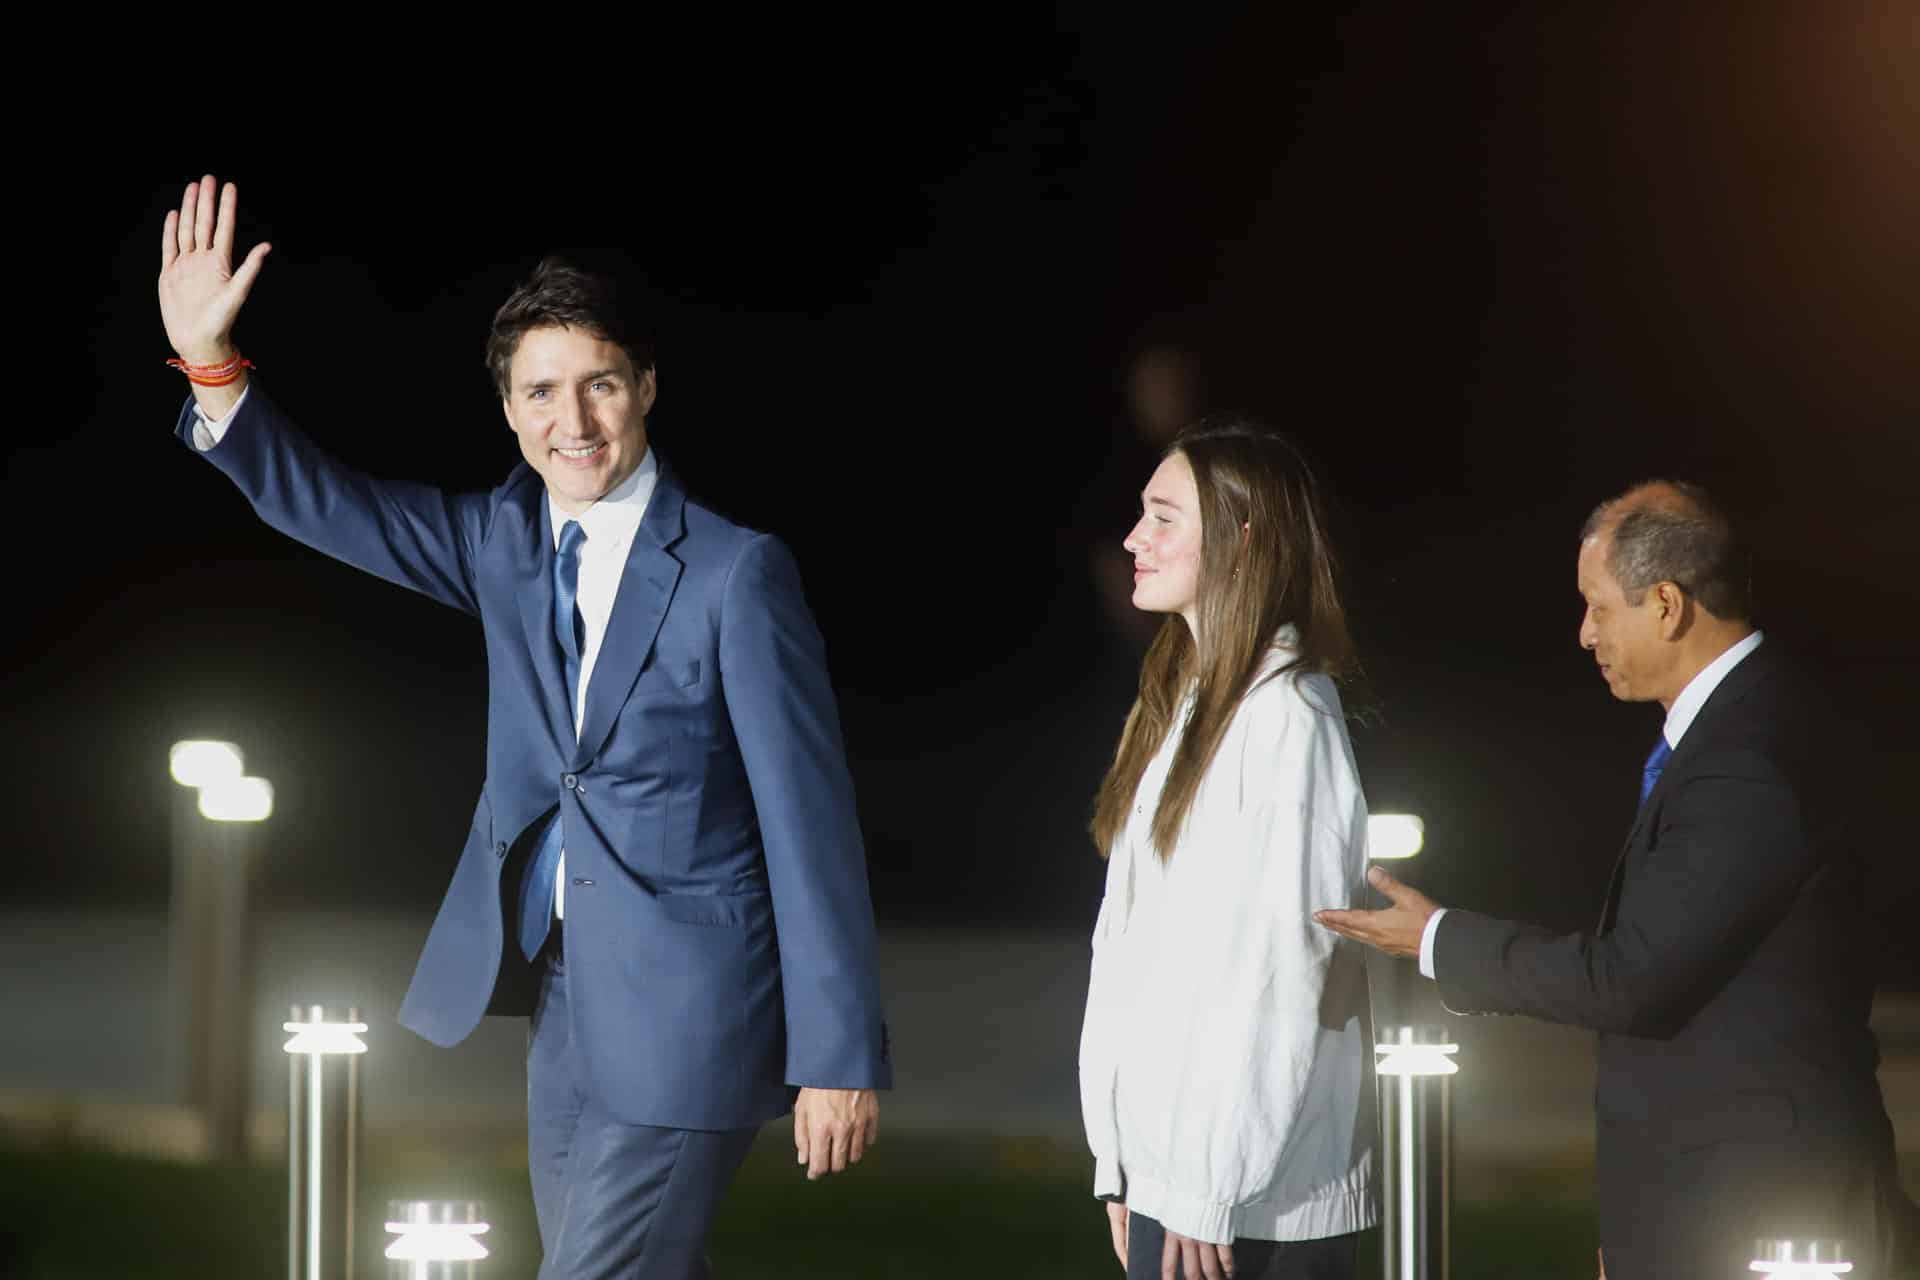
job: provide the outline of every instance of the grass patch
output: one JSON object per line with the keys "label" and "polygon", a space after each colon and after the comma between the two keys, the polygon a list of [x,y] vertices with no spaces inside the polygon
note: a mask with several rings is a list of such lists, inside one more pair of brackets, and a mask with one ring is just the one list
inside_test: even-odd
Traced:
{"label": "grass patch", "polygon": [[[1108,1249],[1103,1212],[1087,1193],[1090,1163],[1078,1153],[1045,1143],[887,1139],[851,1174],[807,1184],[778,1125],[768,1127],[723,1209],[711,1244],[716,1273],[725,1280],[748,1277],[932,1279],[982,1275],[1113,1280],[1119,1270]],[[192,1165],[83,1152],[0,1150],[0,1274],[35,1280],[171,1280],[176,1277],[277,1277],[285,1272],[285,1181],[281,1167]],[[370,1160],[359,1212],[361,1280],[384,1277],[382,1220],[388,1198],[472,1198],[486,1200],[494,1226],[482,1277],[532,1277],[539,1254],[525,1169],[502,1156],[451,1169],[419,1152]],[[1593,1255],[1592,1217],[1584,1205],[1557,1198],[1459,1207],[1454,1215],[1453,1275],[1459,1280],[1526,1275],[1590,1275]],[[1377,1254],[1370,1247],[1360,1274],[1378,1275]]]}

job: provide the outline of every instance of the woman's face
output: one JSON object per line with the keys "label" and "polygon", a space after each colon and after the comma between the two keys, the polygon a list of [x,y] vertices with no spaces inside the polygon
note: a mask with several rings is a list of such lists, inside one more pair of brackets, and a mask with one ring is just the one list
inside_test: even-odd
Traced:
{"label": "woman's face", "polygon": [[1122,545],[1134,556],[1135,570],[1132,604],[1143,611],[1181,614],[1193,629],[1202,551],[1202,532],[1196,485],[1191,467],[1183,453],[1173,452],[1163,460],[1142,492],[1142,515]]}

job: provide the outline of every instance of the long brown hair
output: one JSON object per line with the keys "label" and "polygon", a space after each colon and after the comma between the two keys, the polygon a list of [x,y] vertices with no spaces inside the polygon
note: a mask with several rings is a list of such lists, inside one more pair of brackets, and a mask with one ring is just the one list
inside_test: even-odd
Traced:
{"label": "long brown hair", "polygon": [[1137,696],[1098,796],[1089,830],[1103,858],[1110,853],[1125,827],[1141,777],[1170,731],[1183,695],[1191,688],[1195,705],[1171,764],[1152,824],[1152,846],[1163,860],[1170,856],[1209,765],[1281,628],[1292,623],[1299,633],[1294,658],[1278,673],[1319,672],[1339,679],[1353,668],[1353,648],[1336,582],[1337,567],[1316,482],[1306,461],[1285,439],[1244,418],[1208,419],[1181,432],[1166,451],[1184,455],[1194,474],[1201,520],[1202,544],[1196,603],[1197,639],[1179,614],[1168,614],[1142,663]]}

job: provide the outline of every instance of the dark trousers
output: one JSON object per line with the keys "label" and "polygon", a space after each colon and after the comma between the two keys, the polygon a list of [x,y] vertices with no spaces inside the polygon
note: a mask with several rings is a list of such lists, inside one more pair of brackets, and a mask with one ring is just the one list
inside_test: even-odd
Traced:
{"label": "dark trousers", "polygon": [[[1235,1280],[1352,1280],[1356,1273],[1359,1232],[1330,1237],[1297,1241],[1237,1239],[1232,1244]],[[1140,1213],[1128,1215],[1128,1249],[1127,1280],[1162,1280],[1161,1259],[1166,1234],[1160,1222]],[[1181,1276],[1176,1270],[1176,1280],[1202,1280],[1199,1276]]]}
{"label": "dark trousers", "polygon": [[655,1280],[704,1280],[710,1274],[704,1248],[714,1213],[749,1149],[757,1130],[701,1131],[625,1124],[611,1118],[585,1089],[576,1067],[565,971],[557,936],[543,951],[544,966],[529,1035],[528,1078],[529,1163],[537,1218],[545,1255],[540,1280]]}

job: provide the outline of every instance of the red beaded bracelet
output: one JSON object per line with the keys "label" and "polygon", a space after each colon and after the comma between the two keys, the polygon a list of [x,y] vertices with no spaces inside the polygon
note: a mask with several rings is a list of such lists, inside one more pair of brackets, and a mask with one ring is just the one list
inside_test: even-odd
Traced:
{"label": "red beaded bracelet", "polygon": [[227,360],[218,364],[196,365],[177,358],[166,360],[167,365],[181,370],[194,385],[214,387],[229,385],[239,378],[243,370],[254,367],[251,361],[236,353]]}

